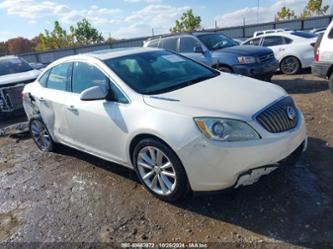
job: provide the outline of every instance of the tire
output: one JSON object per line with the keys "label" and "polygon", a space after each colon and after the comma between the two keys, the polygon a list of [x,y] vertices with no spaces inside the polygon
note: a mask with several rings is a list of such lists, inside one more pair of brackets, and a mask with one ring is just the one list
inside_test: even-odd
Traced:
{"label": "tire", "polygon": [[50,152],[54,151],[55,145],[47,128],[41,118],[37,117],[38,118],[32,118],[29,123],[29,130],[32,138],[39,149],[44,152]]}
{"label": "tire", "polygon": [[332,73],[329,79],[329,88],[332,95],[333,93],[333,73]]}
{"label": "tire", "polygon": [[186,173],[180,161],[175,153],[165,144],[157,139],[151,138],[146,138],[137,143],[133,151],[132,158],[135,170],[140,181],[145,187],[145,188],[155,196],[164,201],[171,202],[176,202],[184,199],[186,195],[189,191],[189,187]]}
{"label": "tire", "polygon": [[233,73],[233,71],[230,67],[224,66],[218,66],[216,69],[222,72],[229,73]]}
{"label": "tire", "polygon": [[281,61],[280,65],[280,69],[283,74],[289,75],[293,75],[298,73],[301,67],[300,61],[296,57],[292,56],[288,56]]}

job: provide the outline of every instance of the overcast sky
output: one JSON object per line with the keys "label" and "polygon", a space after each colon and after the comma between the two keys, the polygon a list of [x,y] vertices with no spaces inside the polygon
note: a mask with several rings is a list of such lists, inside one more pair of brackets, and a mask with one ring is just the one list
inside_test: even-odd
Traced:
{"label": "overcast sky", "polygon": [[[31,38],[37,35],[45,29],[52,29],[54,21],[58,20],[63,26],[67,28],[82,18],[86,18],[107,37],[110,35],[117,38],[126,38],[150,35],[153,27],[156,34],[166,33],[180,15],[189,8],[192,8],[195,14],[201,16],[202,20],[202,24],[204,28],[213,28],[215,20],[220,27],[239,25],[243,23],[243,17],[248,24],[257,22],[257,0],[210,0],[206,1],[198,0],[189,0],[185,1],[175,0],[69,0],[52,0],[48,1],[32,0],[0,0],[0,41],[10,38],[20,36]],[[285,5],[293,9],[298,13],[302,12],[307,0],[260,0],[260,22],[268,21],[272,21],[276,13],[281,7]],[[325,4],[332,6],[333,0],[324,0]]]}

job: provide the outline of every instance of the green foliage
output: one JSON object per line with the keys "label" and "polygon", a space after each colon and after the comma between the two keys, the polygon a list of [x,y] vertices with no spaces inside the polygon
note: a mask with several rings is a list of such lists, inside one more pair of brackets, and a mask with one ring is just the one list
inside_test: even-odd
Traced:
{"label": "green foliage", "polygon": [[40,51],[52,49],[67,48],[67,47],[87,45],[93,44],[100,43],[104,41],[102,34],[98,32],[98,30],[91,25],[86,19],[82,19],[84,20],[78,22],[75,27],[71,25],[69,35],[66,30],[61,27],[58,21],[54,22],[54,27],[52,31],[46,30],[38,36],[38,42],[36,48],[36,50]]}
{"label": "green foliage", "polygon": [[295,14],[294,10],[288,9],[290,8],[283,6],[285,7],[282,7],[280,11],[277,14],[277,20],[288,20],[297,18],[296,14]]}
{"label": "green foliage", "polygon": [[194,16],[192,9],[187,10],[189,11],[184,12],[180,20],[176,20],[175,26],[171,28],[170,27],[170,32],[174,33],[181,32],[191,32],[199,30],[201,27],[201,17],[199,16]]}
{"label": "green foliage", "polygon": [[323,1],[321,0],[309,0],[303,12],[300,17],[303,18],[314,16],[324,16],[329,8],[329,6],[327,5],[323,6]]}

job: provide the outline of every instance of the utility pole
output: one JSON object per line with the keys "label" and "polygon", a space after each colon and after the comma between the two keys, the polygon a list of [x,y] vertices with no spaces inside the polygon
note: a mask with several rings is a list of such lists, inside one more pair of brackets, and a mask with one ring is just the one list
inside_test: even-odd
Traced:
{"label": "utility pole", "polygon": [[155,32],[154,33],[154,28],[152,28],[152,36],[156,35],[154,34]]}
{"label": "utility pole", "polygon": [[257,0],[257,24],[259,24],[259,12],[260,0]]}

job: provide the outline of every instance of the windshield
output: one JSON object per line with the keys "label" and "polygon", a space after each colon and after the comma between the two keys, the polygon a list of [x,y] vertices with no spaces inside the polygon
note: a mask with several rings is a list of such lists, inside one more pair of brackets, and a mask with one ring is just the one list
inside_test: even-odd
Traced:
{"label": "windshield", "polygon": [[317,37],[317,35],[312,33],[305,32],[299,31],[294,31],[296,32],[292,32],[291,34],[296,36],[304,38],[308,38],[308,39]]}
{"label": "windshield", "polygon": [[230,38],[221,34],[202,34],[204,35],[199,35],[197,36],[205,45],[209,50],[214,50],[221,49],[229,47],[237,46],[238,45],[237,42],[236,42]]}
{"label": "windshield", "polygon": [[137,92],[148,95],[164,93],[176,90],[202,81],[211,78],[216,77],[219,73],[187,58],[168,51],[155,51],[135,54],[106,60],[105,63],[126,83]]}
{"label": "windshield", "polygon": [[0,59],[0,76],[6,75],[8,74],[12,74],[30,71],[30,70],[34,70],[33,69],[29,64],[22,60],[23,59],[13,57],[13,58],[4,59]]}

